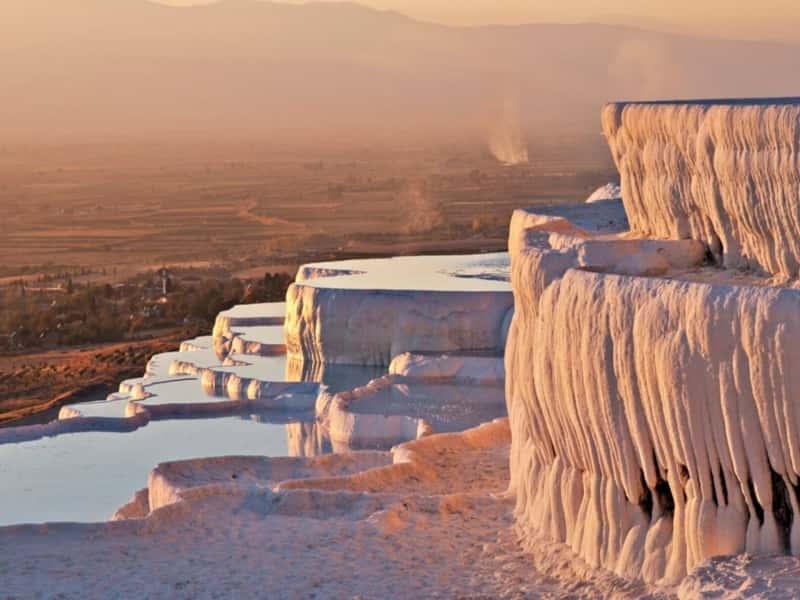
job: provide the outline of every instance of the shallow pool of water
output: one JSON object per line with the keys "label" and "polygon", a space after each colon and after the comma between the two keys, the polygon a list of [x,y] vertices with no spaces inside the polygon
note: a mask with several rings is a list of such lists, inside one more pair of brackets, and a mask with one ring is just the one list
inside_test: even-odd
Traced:
{"label": "shallow pool of water", "polygon": [[279,345],[283,345],[284,341],[284,329],[283,325],[278,326],[274,325],[270,326],[253,326],[241,327],[237,326],[232,328],[233,333],[240,336],[247,342],[256,342],[264,344]]}
{"label": "shallow pool of water", "polygon": [[[301,282],[302,285],[324,288],[433,291],[459,291],[472,292],[511,291],[508,279],[509,262],[508,253],[491,253],[486,255],[413,256],[378,259],[360,259],[312,264],[304,267],[306,273],[314,278]],[[337,269],[344,274],[336,274]]]}
{"label": "shallow pool of water", "polygon": [[70,521],[91,522],[107,520],[117,509],[130,500],[136,490],[146,487],[148,474],[157,464],[165,461],[226,455],[286,456],[288,452],[287,426],[243,417],[236,416],[223,418],[157,421],[130,433],[89,432],[69,434],[22,443],[0,445],[0,526],[30,522]]}
{"label": "shallow pool of water", "polygon": [[238,305],[219,314],[220,318],[247,319],[281,319],[285,316],[286,308],[285,303],[259,303],[255,304],[248,304]]}

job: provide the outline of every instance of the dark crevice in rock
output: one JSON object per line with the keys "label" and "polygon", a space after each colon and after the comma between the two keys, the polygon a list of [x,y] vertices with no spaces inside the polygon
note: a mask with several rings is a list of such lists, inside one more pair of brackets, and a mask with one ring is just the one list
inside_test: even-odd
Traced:
{"label": "dark crevice in rock", "polygon": [[644,472],[640,469],[640,475],[642,486],[644,491],[639,500],[639,505],[642,510],[647,516],[648,520],[652,520],[653,506],[653,498],[652,493],[647,484],[645,479]]}
{"label": "dark crevice in rock", "polygon": [[723,262],[725,251],[724,246],[719,236],[716,231],[712,230],[707,248],[708,252],[707,258],[711,264],[713,264],[721,266]]}
{"label": "dark crevice in rock", "polygon": [[712,500],[715,506],[719,507],[719,501],[716,488],[717,487],[714,483],[713,470],[709,475],[711,482]]}
{"label": "dark crevice in rock", "polygon": [[778,531],[784,550],[787,554],[791,554],[791,531],[793,519],[793,511],[789,496],[789,491],[782,476],[775,472],[770,466],[772,489],[772,509],[774,517],[778,526]]}
{"label": "dark crevice in rock", "polygon": [[763,525],[764,521],[764,512],[763,508],[759,502],[757,498],[752,480],[748,478],[747,482],[748,488],[748,492],[754,509],[759,522],[759,525]]}
{"label": "dark crevice in rock", "polygon": [[681,482],[685,487],[686,482],[689,480],[690,476],[688,469],[685,465],[680,464],[678,465]]}
{"label": "dark crevice in rock", "polygon": [[673,495],[669,485],[665,479],[659,479],[656,484],[654,491],[658,502],[661,509],[664,514],[672,515],[675,507]]}
{"label": "dark crevice in rock", "polygon": [[721,465],[719,465],[719,480],[721,484],[723,496],[724,496],[724,501],[725,505],[728,505],[729,501],[727,485],[723,470]]}

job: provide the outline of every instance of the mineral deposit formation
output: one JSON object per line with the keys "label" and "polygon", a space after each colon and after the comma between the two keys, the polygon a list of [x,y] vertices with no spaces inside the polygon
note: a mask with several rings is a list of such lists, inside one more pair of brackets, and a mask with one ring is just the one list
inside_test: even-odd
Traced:
{"label": "mineral deposit formation", "polygon": [[515,212],[509,235],[515,309],[506,347],[506,391],[512,431],[512,488],[517,494],[517,520],[522,533],[564,542],[589,563],[627,577],[667,584],[676,583],[706,558],[727,554],[800,554],[800,315],[800,290],[795,289],[800,261],[800,99],[612,104],[603,109],[603,127],[621,176],[622,198],[630,230],[609,231],[602,210],[613,213],[615,201],[594,203],[594,221],[538,214],[536,209]]}

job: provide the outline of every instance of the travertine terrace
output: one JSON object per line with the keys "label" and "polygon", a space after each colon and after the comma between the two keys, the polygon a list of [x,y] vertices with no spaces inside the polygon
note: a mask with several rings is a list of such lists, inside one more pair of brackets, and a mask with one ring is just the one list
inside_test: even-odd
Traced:
{"label": "travertine terrace", "polygon": [[507,258],[505,254],[488,254],[471,257],[409,257],[364,261],[346,261],[303,266],[287,295],[286,343],[289,356],[295,359],[319,363],[388,366],[394,357],[406,352],[458,353],[480,351],[502,353],[513,308],[513,299],[507,280]]}
{"label": "travertine terrace", "polygon": [[796,278],[800,269],[800,215],[798,211],[798,187],[800,180],[800,98],[732,100],[681,102],[618,103],[605,106],[602,117],[603,129],[620,173],[625,207],[633,231],[647,237],[702,240],[726,268],[746,268],[787,278]]}
{"label": "travertine terrace", "polygon": [[[241,305],[218,314],[212,335],[183,342],[179,351],[152,356],[144,377],[122,382],[108,400],[62,407],[59,420],[46,424],[0,430],[0,462],[11,479],[4,491],[0,525],[40,519],[105,519],[144,482],[142,475],[161,461],[180,458],[199,460],[215,454],[255,452],[272,458],[299,457],[373,449],[389,450],[392,446],[432,434],[458,432],[505,415],[503,387],[502,346],[512,307],[507,254],[413,257],[316,264],[301,267],[295,288],[309,291],[321,304],[292,304],[298,295],[289,293],[289,303]],[[117,513],[118,518],[147,515],[159,502],[141,503],[149,495],[144,491]],[[100,478],[106,493],[92,493],[92,502],[60,502],[57,498],[97,486]],[[80,474],[70,478],[42,475],[57,465]],[[311,318],[312,333],[301,334],[307,324],[296,316]],[[124,469],[113,461],[121,451],[126,456]],[[287,341],[299,353],[287,358]],[[311,341],[310,346],[295,343],[298,338]],[[213,431],[213,442],[202,437]],[[428,353],[441,348],[450,353]]]}
{"label": "travertine terrace", "polygon": [[622,178],[622,196],[630,227],[611,227],[602,210],[616,211],[613,200],[592,204],[596,219],[577,220],[519,210],[513,217],[510,242],[515,309],[506,347],[506,388],[512,432],[511,472],[519,526],[524,536],[545,536],[565,543],[590,564],[627,577],[672,585],[709,557],[730,554],[800,554],[800,379],[795,373],[800,322],[800,291],[793,289],[800,263],[798,168],[800,102],[793,100],[609,104],[603,112],[603,126]]}
{"label": "travertine terrace", "polygon": [[[213,336],[187,341],[178,352],[154,356],[143,379],[124,382],[110,401],[65,407],[57,423],[2,431],[0,444],[6,467],[45,439],[59,452],[72,449],[77,475],[95,460],[79,446],[88,433],[133,432],[129,440],[105,436],[99,455],[124,445],[127,468],[151,473],[146,487],[116,511],[114,524],[0,528],[0,538],[16,549],[1,567],[9,590],[73,590],[98,595],[111,589],[167,594],[162,565],[178,563],[201,589],[228,592],[231,580],[252,596],[270,579],[289,595],[486,595],[490,597],[673,594],[694,598],[706,590],[740,596],[800,580],[799,564],[765,556],[800,553],[800,375],[795,375],[800,331],[797,134],[800,109],[793,100],[614,104],[603,110],[604,128],[622,177],[621,195],[611,183],[591,196],[591,203],[517,210],[511,222],[508,256],[413,257],[307,265],[301,269],[284,305],[241,306],[220,315]],[[46,547],[60,549],[53,568],[32,584],[27,575]],[[87,556],[96,568],[88,575],[61,569],[61,554]],[[102,579],[111,562],[133,565],[119,581]],[[99,488],[89,473],[79,491]],[[22,457],[49,467],[49,455]],[[142,450],[160,453],[141,466]],[[25,505],[23,480],[15,503]]]}
{"label": "travertine terrace", "polygon": [[[525,562],[510,532],[512,500],[507,494],[510,436],[505,411],[501,349],[512,303],[506,254],[468,257],[411,257],[400,260],[358,261],[360,273],[347,264],[311,265],[300,270],[297,287],[320,292],[321,305],[305,314],[291,303],[241,306],[219,314],[213,335],[186,341],[179,351],[153,356],[144,378],[127,381],[108,400],[65,407],[58,422],[0,430],[0,469],[6,477],[1,506],[0,546],[15,549],[0,565],[0,588],[12,596],[61,594],[66,597],[192,597],[273,595],[277,597],[438,597],[473,594],[496,597],[542,590],[543,577]],[[322,352],[286,358],[283,320],[287,313],[286,335],[291,343],[297,313],[314,317],[313,346]],[[434,352],[437,334],[446,340],[447,354]],[[408,350],[389,363],[396,347]],[[328,279],[312,287],[307,278]],[[85,523],[112,516],[111,523]],[[496,569],[513,574],[497,580]],[[334,365],[314,359],[356,363]],[[18,525],[47,520],[46,526]]]}

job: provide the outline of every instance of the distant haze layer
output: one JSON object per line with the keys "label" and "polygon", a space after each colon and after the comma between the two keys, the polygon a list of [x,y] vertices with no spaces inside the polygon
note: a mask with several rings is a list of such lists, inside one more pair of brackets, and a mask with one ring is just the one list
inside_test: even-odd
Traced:
{"label": "distant haze layer", "polygon": [[[621,24],[677,32],[748,39],[798,39],[796,24],[800,18],[800,5],[794,0],[742,0],[735,2],[728,0],[674,0],[667,2],[660,0],[562,0],[555,2],[548,0],[471,0],[467,2],[454,2],[450,0],[365,0],[364,4],[379,9],[393,10],[419,19],[453,25],[521,24],[544,22],[600,22],[608,24]],[[215,3],[220,0],[152,0],[175,6],[186,6]],[[292,0],[302,4],[304,0]],[[322,0],[333,2],[341,0]]]}
{"label": "distant haze layer", "polygon": [[462,132],[488,136],[507,116],[506,106],[516,106],[514,127],[533,135],[554,135],[563,131],[599,133],[599,109],[606,100],[675,97],[793,95],[799,92],[790,75],[800,68],[800,47],[773,43],[724,41],[650,32],[620,26],[551,24],[459,28],[420,22],[396,13],[379,11],[353,4],[327,3],[292,5],[239,0],[181,9],[140,0],[6,0],[0,3],[0,70],[3,74],[0,113],[6,135],[54,136],[58,134],[184,132],[324,134]]}

